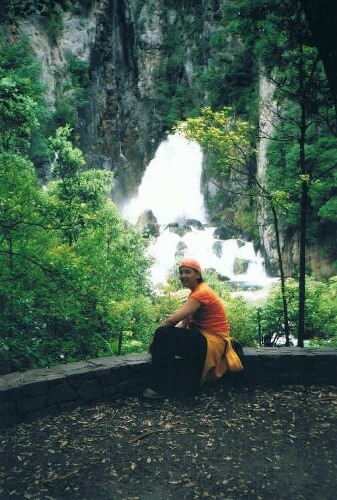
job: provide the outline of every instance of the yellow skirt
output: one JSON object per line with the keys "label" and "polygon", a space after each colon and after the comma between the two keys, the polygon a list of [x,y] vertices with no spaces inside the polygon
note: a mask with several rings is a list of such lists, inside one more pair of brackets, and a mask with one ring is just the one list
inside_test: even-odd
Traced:
{"label": "yellow skirt", "polygon": [[202,332],[207,341],[207,352],[203,372],[200,381],[200,385],[202,385],[207,381],[215,381],[222,377],[227,371],[238,372],[243,370],[243,366],[238,356],[232,347],[231,339],[227,333],[212,333]]}

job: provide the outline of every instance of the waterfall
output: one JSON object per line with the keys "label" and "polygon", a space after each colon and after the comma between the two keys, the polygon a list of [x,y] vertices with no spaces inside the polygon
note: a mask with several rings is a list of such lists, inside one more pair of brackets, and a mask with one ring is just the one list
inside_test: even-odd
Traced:
{"label": "waterfall", "polygon": [[202,153],[199,145],[194,142],[186,140],[177,133],[169,135],[160,145],[153,160],[149,164],[144,174],[137,196],[127,202],[121,210],[126,219],[135,224],[140,214],[147,209],[151,209],[160,225],[168,224],[173,222],[190,218],[198,219],[202,222],[206,222],[203,197],[200,191],[200,183],[202,164]]}
{"label": "waterfall", "polygon": [[[149,246],[148,252],[156,259],[152,269],[152,281],[154,285],[165,284],[169,272],[183,256],[197,258],[202,268],[213,268],[219,275],[227,277],[231,282],[240,283],[246,287],[264,287],[269,285],[271,279],[266,276],[261,256],[255,252],[252,243],[234,239],[221,240],[214,237],[215,228],[208,224],[200,184],[202,169],[202,151],[196,142],[186,140],[177,133],[169,135],[160,145],[155,156],[146,169],[137,196],[125,203],[121,210],[123,216],[135,225],[138,218],[144,210],[152,210],[160,226],[160,234]],[[237,262],[243,263],[244,272],[240,274],[234,269]]]}

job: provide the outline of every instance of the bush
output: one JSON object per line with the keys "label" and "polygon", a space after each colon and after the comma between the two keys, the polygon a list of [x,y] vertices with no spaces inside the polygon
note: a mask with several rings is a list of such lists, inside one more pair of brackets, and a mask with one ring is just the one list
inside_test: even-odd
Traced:
{"label": "bush", "polygon": [[259,334],[257,312],[257,308],[250,306],[242,297],[236,297],[226,302],[225,306],[230,326],[230,335],[243,346],[255,347],[259,345]]}
{"label": "bush", "polygon": [[[336,299],[337,291],[337,278],[333,277],[327,282],[316,281],[313,277],[306,276],[306,283],[305,322],[306,327],[305,338],[310,340],[316,345],[325,341],[331,343],[335,342],[337,329],[337,303]],[[283,313],[283,308],[280,285],[275,285],[272,290],[266,302],[261,308],[261,317],[262,335],[269,337],[277,336],[281,338],[284,336]],[[292,336],[297,337],[298,321],[298,282],[292,278],[286,279],[286,294],[288,306],[288,313]]]}

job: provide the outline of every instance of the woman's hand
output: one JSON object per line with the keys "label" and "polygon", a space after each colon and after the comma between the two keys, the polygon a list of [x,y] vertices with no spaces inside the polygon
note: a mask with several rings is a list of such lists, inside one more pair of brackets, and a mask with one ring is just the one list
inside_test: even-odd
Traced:
{"label": "woman's hand", "polygon": [[185,319],[181,321],[177,324],[174,326],[177,328],[186,329],[188,324],[188,320],[186,317]]}

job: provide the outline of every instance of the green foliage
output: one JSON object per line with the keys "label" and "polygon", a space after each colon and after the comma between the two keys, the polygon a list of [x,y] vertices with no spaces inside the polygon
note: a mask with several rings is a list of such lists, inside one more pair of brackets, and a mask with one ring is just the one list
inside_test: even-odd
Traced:
{"label": "green foliage", "polygon": [[317,138],[312,155],[315,166],[316,177],[310,185],[310,195],[313,207],[318,211],[318,217],[322,223],[328,222],[337,223],[337,197],[336,193],[337,177],[336,157],[337,151],[337,138],[326,131],[324,135]]}
{"label": "green foliage", "polygon": [[189,115],[194,106],[191,93],[184,68],[185,56],[185,52],[183,44],[177,47],[175,39],[176,33],[171,34],[168,30],[166,37],[167,56],[157,69],[155,74],[156,86],[156,94],[157,116],[160,120],[164,128],[170,130],[178,120],[184,118]]}
{"label": "green foliage", "polygon": [[[14,153],[12,143],[4,142],[0,155],[0,264],[2,271],[0,278],[0,355],[15,370],[110,354],[120,334],[125,334],[125,349],[138,349],[148,341],[152,324],[149,314],[145,314],[151,295],[147,274],[149,263],[142,237],[134,228],[121,218],[116,208],[106,195],[111,189],[111,174],[105,171],[83,171],[84,162],[83,153],[70,142],[71,128],[65,127],[57,130],[55,136],[50,138],[50,153],[55,178],[42,191],[37,180],[33,164],[19,152]],[[21,123],[11,125],[15,140],[21,132]],[[13,116],[22,116],[20,104],[14,101]]]}
{"label": "green foliage", "polygon": [[214,156],[214,158],[212,174],[220,177],[228,173],[230,169],[237,167],[244,166],[249,155],[255,152],[251,144],[251,135],[254,129],[248,122],[233,117],[231,108],[224,108],[220,111],[214,111],[209,107],[201,109],[201,116],[196,118],[190,118],[184,123],[179,124],[177,128],[186,138],[195,140],[210,154]]}
{"label": "green foliage", "polygon": [[47,128],[51,115],[48,109],[44,95],[44,86],[40,83],[41,69],[30,48],[27,37],[20,37],[17,42],[13,44],[6,42],[0,36],[0,88],[1,98],[0,113],[1,143],[4,148],[17,149],[27,154],[37,167],[41,166],[47,159],[47,143],[46,138]]}
{"label": "green foliage", "polygon": [[60,80],[56,90],[56,109],[54,115],[54,119],[56,126],[62,126],[69,125],[74,131],[73,137],[81,137],[81,132],[82,120],[90,101],[89,91],[90,85],[89,65],[88,62],[79,60],[72,56],[67,57],[66,83]]}
{"label": "green foliage", "polygon": [[[299,113],[294,104],[289,104],[284,113],[284,121],[278,125],[274,134],[274,140],[269,143],[267,156],[268,160],[268,174],[267,178],[269,189],[277,194],[281,192],[285,198],[278,204],[280,208],[279,213],[285,215],[284,222],[289,228],[297,229],[299,224],[300,212],[301,186],[303,180],[308,183],[309,204],[307,213],[308,221],[308,241],[315,241],[320,233],[322,223],[336,223],[337,217],[335,208],[335,189],[337,177],[336,170],[336,162],[337,140],[327,125],[321,122],[319,118],[310,117],[306,131],[306,142],[304,148],[306,174],[302,176],[299,168],[300,150],[298,141],[292,142],[291,137],[299,136]],[[321,239],[322,247],[326,243]]]}
{"label": "green foliage", "polygon": [[[68,179],[74,180],[76,177],[80,169],[85,163],[83,153],[78,148],[74,148],[68,139],[71,133],[71,129],[68,125],[58,129],[54,138],[50,138],[50,148],[52,157],[53,174],[55,177],[59,177],[64,181]],[[67,191],[66,187],[63,191]]]}
{"label": "green foliage", "polygon": [[[162,323],[173,311],[177,309],[181,306],[184,299],[181,298],[179,293],[172,292],[172,290],[163,295],[156,296],[153,303],[154,311],[154,318],[158,324]],[[177,291],[182,288],[178,286]]]}
{"label": "green foliage", "polygon": [[[316,342],[322,340],[336,342],[337,321],[336,278],[332,278],[326,283],[320,282],[311,277],[306,277],[306,286],[305,320],[306,328],[306,338]],[[261,308],[261,318],[262,336],[271,337],[275,336],[281,339],[284,335],[284,331],[282,301],[280,286],[276,285],[272,290],[266,302]],[[286,293],[288,305],[288,310],[292,336],[296,338],[298,315],[298,284],[296,280],[289,278],[286,282]]]}
{"label": "green foliage", "polygon": [[25,95],[24,84],[20,85],[20,82],[14,82],[11,78],[5,77],[0,80],[0,118],[1,136],[0,149],[12,149],[18,151],[26,152],[30,144],[30,137],[32,129],[38,127],[38,121],[36,115],[36,102],[30,97]]}
{"label": "green foliage", "polygon": [[[253,211],[254,196],[250,194],[254,170],[252,166],[252,160],[256,152],[252,144],[252,138],[255,128],[248,122],[234,117],[232,108],[225,108],[219,111],[213,111],[210,107],[201,109],[201,116],[194,118],[188,118],[185,123],[180,123],[176,129],[187,138],[198,142],[207,156],[207,161],[205,165],[205,177],[214,183],[218,191],[208,203],[213,209],[215,205],[220,205],[222,212],[219,217],[226,221],[226,226],[232,225],[244,235],[247,231],[248,225],[251,220],[251,215]],[[235,213],[229,214],[232,209],[233,201],[232,190],[235,190]],[[239,194],[243,195],[238,199]]]}
{"label": "green foliage", "polygon": [[211,56],[203,74],[201,76],[202,81],[208,96],[207,102],[209,106],[215,109],[225,106],[230,106],[241,116],[245,116],[255,122],[257,118],[258,103],[257,80],[256,58],[254,56],[251,40],[246,37],[236,37],[232,30],[233,25],[227,17],[224,21],[225,27],[214,32],[210,40],[211,50]]}
{"label": "green foliage", "polygon": [[250,347],[257,347],[259,344],[259,335],[257,313],[256,309],[248,304],[242,297],[235,297],[225,302],[225,307],[230,327],[230,335],[243,346]]}
{"label": "green foliage", "polygon": [[0,19],[4,22],[11,21],[17,17],[23,17],[37,14],[41,16],[46,25],[47,30],[48,28],[48,21],[51,25],[50,32],[51,39],[59,34],[60,28],[62,25],[61,15],[62,11],[69,11],[79,15],[88,13],[93,4],[93,0],[59,0],[56,2],[53,0],[2,0],[0,7]]}

